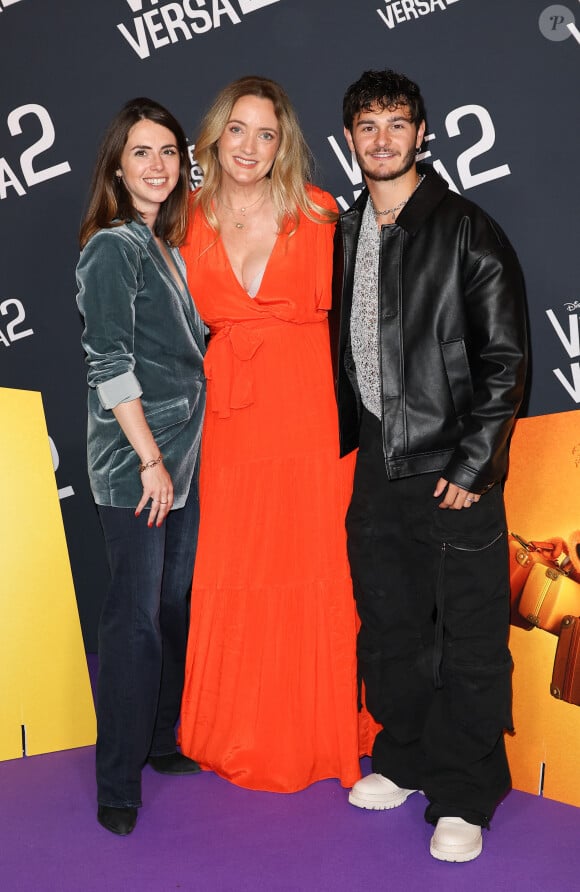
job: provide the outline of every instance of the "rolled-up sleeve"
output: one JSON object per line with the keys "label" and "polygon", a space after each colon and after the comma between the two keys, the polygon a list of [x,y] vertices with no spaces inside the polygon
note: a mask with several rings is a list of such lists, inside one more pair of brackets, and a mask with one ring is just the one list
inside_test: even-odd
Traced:
{"label": "rolled-up sleeve", "polygon": [[115,230],[100,230],[83,249],[77,268],[77,303],[85,324],[82,340],[88,366],[87,378],[89,386],[96,389],[103,408],[108,409],[142,395],[141,386],[135,374],[134,339],[135,317],[135,300],[142,276],[139,250],[120,236]]}
{"label": "rolled-up sleeve", "polygon": [[100,402],[104,409],[111,409],[122,403],[128,402],[141,396],[142,392],[139,382],[134,372],[127,372],[123,374],[97,385],[96,389]]}

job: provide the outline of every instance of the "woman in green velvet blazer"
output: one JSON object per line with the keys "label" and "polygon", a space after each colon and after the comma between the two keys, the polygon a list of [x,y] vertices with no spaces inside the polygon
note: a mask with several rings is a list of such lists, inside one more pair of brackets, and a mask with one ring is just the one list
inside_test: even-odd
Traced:
{"label": "woman in green velvet blazer", "polygon": [[205,331],[187,287],[183,263],[178,250],[186,231],[189,189],[189,170],[186,138],[179,124],[165,108],[145,98],[128,102],[109,126],[98,157],[87,214],[81,228],[81,254],[77,269],[78,303],[85,325],[82,340],[88,364],[88,463],[90,483],[104,533],[112,583],[104,601],[99,630],[97,777],[98,820],[107,830],[124,836],[134,829],[141,800],[141,770],[146,761],[161,773],[182,774],[199,772],[199,765],[176,751],[174,727],[179,713],[187,632],[188,607],[199,520],[196,470],[205,400],[203,365]]}

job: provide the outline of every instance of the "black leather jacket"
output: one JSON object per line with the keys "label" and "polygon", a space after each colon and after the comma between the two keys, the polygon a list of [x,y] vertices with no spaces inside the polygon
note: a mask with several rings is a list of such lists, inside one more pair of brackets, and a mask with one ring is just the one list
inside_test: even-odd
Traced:
{"label": "black leather jacket", "polygon": [[[447,183],[427,165],[419,168],[426,177],[392,226],[382,226],[379,271],[379,318],[383,443],[387,472],[391,479],[435,471],[470,492],[483,492],[506,474],[508,441],[524,389],[527,346],[523,276],[515,253],[499,226],[474,204],[448,189]],[[356,253],[362,215],[368,196],[366,189],[349,211],[341,215],[335,235],[334,296],[331,324],[339,416],[341,456],[357,448],[361,405],[350,345],[350,321]]]}

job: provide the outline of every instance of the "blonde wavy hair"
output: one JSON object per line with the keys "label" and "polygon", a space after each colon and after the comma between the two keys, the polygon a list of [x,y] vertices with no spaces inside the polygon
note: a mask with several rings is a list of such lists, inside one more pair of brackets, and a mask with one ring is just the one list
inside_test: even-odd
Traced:
{"label": "blonde wavy hair", "polygon": [[193,197],[193,208],[200,207],[213,230],[219,232],[219,225],[213,206],[221,182],[221,168],[218,158],[218,141],[225,129],[237,101],[246,96],[255,96],[272,102],[279,126],[280,140],[275,159],[269,174],[273,201],[279,231],[289,219],[292,225],[290,235],[298,228],[300,211],[313,222],[324,223],[334,222],[338,216],[335,212],[317,204],[308,193],[307,188],[310,178],[312,156],[306,142],[296,115],[288,96],[282,87],[274,81],[260,76],[246,76],[231,83],[220,92],[211,107],[203,118],[195,149],[195,157],[201,168],[204,176],[202,186]]}

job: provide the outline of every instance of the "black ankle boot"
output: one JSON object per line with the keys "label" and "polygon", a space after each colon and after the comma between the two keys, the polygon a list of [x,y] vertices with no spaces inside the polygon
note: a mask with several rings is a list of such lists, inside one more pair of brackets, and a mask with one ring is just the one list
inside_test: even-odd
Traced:
{"label": "black ankle boot", "polygon": [[99,805],[97,816],[99,823],[106,829],[113,833],[123,836],[130,834],[133,830],[136,824],[138,811],[136,807],[115,807]]}

